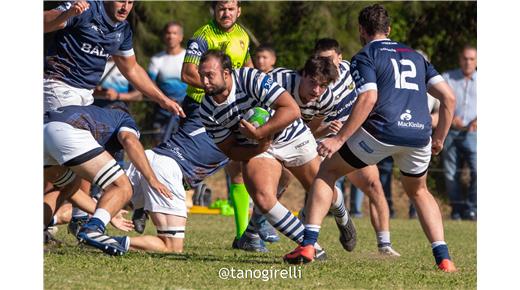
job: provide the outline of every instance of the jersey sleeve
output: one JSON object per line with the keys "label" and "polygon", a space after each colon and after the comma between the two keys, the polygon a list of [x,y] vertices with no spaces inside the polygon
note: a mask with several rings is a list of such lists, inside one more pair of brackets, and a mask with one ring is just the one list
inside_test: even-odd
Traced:
{"label": "jersey sleeve", "polygon": [[140,139],[140,133],[137,125],[134,119],[129,115],[125,113],[124,113],[122,117],[122,120],[121,125],[118,131],[118,133],[121,132],[130,132],[136,135],[138,139],[139,137]]}
{"label": "jersey sleeve", "polygon": [[203,54],[208,50],[208,44],[206,40],[202,37],[199,37],[201,36],[190,39],[187,44],[186,55],[185,53],[184,63],[192,63],[196,65],[199,65],[200,59]]}
{"label": "jersey sleeve", "polygon": [[444,81],[444,79],[437,71],[431,63],[427,62],[426,63],[426,82],[428,87],[429,87],[438,83]]}
{"label": "jersey sleeve", "polygon": [[126,23],[126,26],[124,32],[124,39],[118,50],[115,54],[115,55],[127,57],[134,55],[133,45],[132,40],[132,31],[128,23]]}
{"label": "jersey sleeve", "polygon": [[258,99],[263,106],[270,107],[276,100],[285,90],[278,83],[274,82],[273,78],[269,75],[262,72],[256,69],[250,68],[243,68],[240,70],[241,74],[241,78],[246,82],[245,88],[248,93]]}
{"label": "jersey sleeve", "polygon": [[377,81],[376,68],[374,63],[370,57],[368,56],[366,52],[361,52],[353,57],[351,64],[351,74],[353,78],[356,88],[357,93],[360,94],[369,90],[377,90]]}

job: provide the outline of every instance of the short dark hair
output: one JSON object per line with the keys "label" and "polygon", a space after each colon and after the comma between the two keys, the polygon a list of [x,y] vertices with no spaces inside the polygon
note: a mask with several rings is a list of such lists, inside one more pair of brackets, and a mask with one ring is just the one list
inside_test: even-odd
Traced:
{"label": "short dark hair", "polygon": [[255,50],[255,54],[259,52],[267,51],[271,53],[276,57],[276,52],[274,48],[269,44],[260,44]]}
{"label": "short dark hair", "polygon": [[325,57],[311,56],[306,62],[304,68],[299,72],[303,75],[308,76],[322,80],[323,80],[330,84],[338,79],[339,75],[337,68],[329,57]]}
{"label": "short dark hair", "polygon": [[334,50],[337,54],[341,54],[342,52],[339,44],[337,40],[332,38],[321,38],[316,41],[314,49],[314,54],[317,54],[324,51]]}
{"label": "short dark hair", "polygon": [[471,44],[465,44],[460,51],[460,55],[461,54],[466,50],[474,50],[476,51],[477,49],[475,45]]}
{"label": "short dark hair", "polygon": [[378,33],[388,33],[390,25],[390,18],[386,9],[382,6],[378,4],[374,4],[374,5],[366,7],[359,13],[358,21],[360,25],[364,28],[368,35],[374,35]]}
{"label": "short dark hair", "polygon": [[182,32],[183,32],[183,26],[180,22],[174,21],[168,21],[163,27],[162,32],[163,36],[171,26],[176,26],[180,27]]}
{"label": "short dark hair", "polygon": [[[226,0],[228,1],[210,1],[211,7],[213,10],[214,11],[216,7],[217,4],[221,2],[228,2],[231,0]],[[241,2],[242,1],[237,0],[236,3],[237,1],[237,7],[240,7],[241,5],[240,1]]]}
{"label": "short dark hair", "polygon": [[223,70],[228,70],[231,72],[233,69],[231,59],[225,52],[215,49],[210,49],[203,54],[200,60],[199,64],[201,64],[207,61],[211,58],[213,58],[217,59],[220,63]]}

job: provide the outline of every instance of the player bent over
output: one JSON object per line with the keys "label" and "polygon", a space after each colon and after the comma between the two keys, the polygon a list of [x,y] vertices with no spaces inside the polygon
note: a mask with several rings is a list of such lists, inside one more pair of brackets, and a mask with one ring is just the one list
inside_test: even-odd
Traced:
{"label": "player bent over", "polygon": [[139,133],[134,120],[124,111],[112,109],[105,109],[94,106],[69,106],[46,112],[44,116],[44,164],[45,182],[51,182],[60,192],[59,196],[45,204],[45,224],[48,224],[54,212],[68,196],[79,188],[79,179],[83,178],[99,186],[104,192],[99,201],[93,215],[86,224],[82,226],[77,236],[80,241],[97,248],[111,255],[123,255],[127,250],[127,237],[110,237],[104,234],[106,225],[130,199],[132,193],[132,189],[129,181],[123,170],[105,150],[110,151],[124,148],[133,163],[147,179],[151,186],[165,196],[171,197],[171,194],[165,186],[158,181],[148,163],[143,148],[138,139]]}
{"label": "player bent over", "polygon": [[[303,243],[290,253],[284,256],[284,260],[290,263],[306,263],[314,260],[314,245],[318,238],[320,225],[328,210],[324,205],[330,203],[334,184],[338,177],[378,162],[391,155],[401,171],[403,187],[417,208],[420,222],[427,237],[431,244],[436,263],[439,269],[446,272],[455,272],[456,268],[451,260],[444,238],[442,218],[439,208],[426,185],[427,168],[432,154],[438,154],[442,149],[443,143],[453,117],[455,98],[448,85],[429,62],[414,50],[403,44],[387,39],[390,29],[388,13],[382,6],[376,4],[365,8],[359,14],[359,29],[364,48],[352,58],[352,73],[359,94],[350,116],[336,136],[323,140],[318,149],[319,154],[327,158],[322,164],[306,205],[308,214],[305,224],[313,227],[306,228]],[[439,121],[435,133],[431,136],[431,119],[428,108],[427,91],[440,101]]]}
{"label": "player bent over", "polygon": [[157,230],[157,236],[148,235],[135,237],[130,237],[129,249],[160,252],[182,252],[187,214],[185,199],[185,186],[195,188],[208,176],[213,174],[226,165],[229,159],[220,151],[206,133],[199,116],[200,107],[198,103],[191,102],[184,107],[188,117],[182,120],[178,131],[171,136],[169,140],[145,152],[153,170],[158,179],[173,193],[173,198],[169,199],[153,190],[133,164],[127,171],[134,190],[132,201],[135,207],[144,208],[149,215]]}

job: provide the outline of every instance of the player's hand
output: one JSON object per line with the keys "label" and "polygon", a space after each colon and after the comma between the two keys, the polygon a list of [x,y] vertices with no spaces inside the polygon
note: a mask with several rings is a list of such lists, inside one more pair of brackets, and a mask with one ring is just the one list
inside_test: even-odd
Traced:
{"label": "player's hand", "polygon": [[443,141],[438,139],[433,139],[432,142],[431,149],[432,155],[437,155],[442,151],[443,147]]}
{"label": "player's hand", "polygon": [[179,116],[184,118],[186,116],[180,104],[166,97],[165,96],[166,100],[163,102],[159,103],[159,104],[162,108]]}
{"label": "player's hand", "polygon": [[335,136],[333,137],[322,140],[318,146],[317,150],[319,155],[325,158],[331,158],[334,153],[335,153],[342,147],[343,143]]}
{"label": "player's hand", "polygon": [[148,182],[151,188],[156,191],[163,195],[169,199],[173,199],[173,195],[167,187],[156,179],[152,180],[153,181]]}
{"label": "player's hand", "polygon": [[242,119],[240,122],[239,126],[239,130],[245,137],[259,141],[262,139],[261,136],[259,136],[257,128],[245,119]]}
{"label": "player's hand", "polygon": [[77,1],[73,4],[72,5],[67,12],[68,13],[70,17],[76,16],[81,14],[87,10],[88,10],[90,5],[87,1],[81,0],[82,1]]}
{"label": "player's hand", "polygon": [[127,232],[128,232],[134,229],[134,226],[132,221],[125,218],[123,216],[129,212],[125,210],[120,210],[111,220],[111,224],[116,228],[122,231]]}
{"label": "player's hand", "polygon": [[344,123],[339,120],[333,120],[328,126],[328,130],[332,133],[338,134],[337,133],[339,132],[343,125],[343,124]]}
{"label": "player's hand", "polygon": [[117,100],[118,96],[118,92],[113,89],[110,88],[105,91],[105,99],[112,101],[113,101]]}

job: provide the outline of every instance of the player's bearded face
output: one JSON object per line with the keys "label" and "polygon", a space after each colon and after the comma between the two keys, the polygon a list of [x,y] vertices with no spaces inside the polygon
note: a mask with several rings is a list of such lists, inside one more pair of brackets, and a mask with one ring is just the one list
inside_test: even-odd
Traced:
{"label": "player's bearded face", "polygon": [[202,82],[204,91],[207,95],[212,96],[218,95],[224,92],[226,88],[225,76],[226,72],[222,69],[218,63],[212,59],[204,63],[200,64],[199,70],[199,74]]}
{"label": "player's bearded face", "polygon": [[236,1],[229,1],[225,2],[220,2],[216,5],[215,10],[215,20],[222,29],[226,31],[230,29],[235,23],[240,14],[241,10]]}
{"label": "player's bearded face", "polygon": [[104,4],[110,18],[115,21],[121,22],[127,19],[128,16],[133,7],[133,2],[135,1],[105,1]]}

